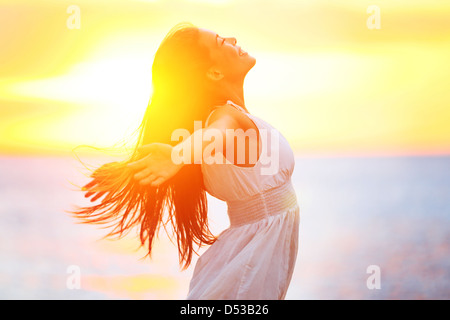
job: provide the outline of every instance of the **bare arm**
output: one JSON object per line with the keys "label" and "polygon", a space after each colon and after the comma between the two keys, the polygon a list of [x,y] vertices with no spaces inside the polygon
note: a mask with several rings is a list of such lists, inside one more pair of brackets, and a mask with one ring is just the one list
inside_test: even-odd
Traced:
{"label": "bare arm", "polygon": [[237,129],[240,125],[233,112],[228,107],[222,107],[213,111],[204,128],[196,131],[174,147],[168,144],[158,143],[154,143],[143,146],[138,150],[145,156],[141,159],[132,163],[128,164],[129,168],[135,171],[134,178],[138,180],[140,184],[145,185],[157,186],[166,181],[177,173],[183,166],[196,163],[203,160],[203,155],[206,148],[214,141],[211,137],[222,140],[222,146],[225,146],[227,129]]}

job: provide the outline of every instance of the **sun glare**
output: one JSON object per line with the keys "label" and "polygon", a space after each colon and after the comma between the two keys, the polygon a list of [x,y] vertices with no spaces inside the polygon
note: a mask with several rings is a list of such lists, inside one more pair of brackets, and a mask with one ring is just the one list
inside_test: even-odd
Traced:
{"label": "sun glare", "polygon": [[[397,3],[383,1],[380,5],[382,18],[380,30],[368,30],[366,23],[368,1],[338,1],[332,9],[322,1],[279,1],[255,7],[255,1],[207,0],[149,1],[117,1],[108,2],[81,1],[79,7],[82,21],[80,29],[69,30],[65,24],[69,15],[62,3],[43,2],[42,6],[24,11],[13,3],[0,14],[6,27],[0,33],[6,44],[0,53],[0,58],[8,62],[0,66],[3,72],[0,78],[0,98],[2,102],[0,113],[0,152],[43,149],[66,150],[78,144],[112,145],[139,123],[151,96],[151,66],[156,49],[167,31],[179,21],[190,21],[199,26],[236,36],[243,47],[257,59],[256,65],[247,76],[245,86],[248,108],[280,129],[297,150],[312,152],[328,150],[399,150],[423,152],[449,152],[450,128],[441,120],[449,117],[450,96],[445,88],[449,70],[447,60],[450,53],[448,23],[444,13],[450,11],[450,5],[437,1],[417,1],[406,8]],[[224,22],[217,21],[217,7],[222,15],[231,17]],[[179,4],[182,12],[171,9],[174,3]]]}

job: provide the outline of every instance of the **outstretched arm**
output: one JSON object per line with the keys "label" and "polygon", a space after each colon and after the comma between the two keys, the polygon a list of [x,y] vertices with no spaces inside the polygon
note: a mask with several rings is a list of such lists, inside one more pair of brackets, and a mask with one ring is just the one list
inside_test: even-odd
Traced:
{"label": "outstretched arm", "polygon": [[[211,115],[207,123],[205,128],[196,131],[183,141],[178,144],[174,147],[168,144],[160,143],[153,143],[139,147],[139,152],[143,154],[143,158],[127,165],[127,167],[135,171],[134,178],[138,180],[141,185],[146,185],[157,186],[174,176],[182,167],[196,162],[196,155],[201,155],[203,159],[203,152],[212,141],[203,137],[213,135],[217,138],[218,133],[222,141],[222,145],[225,146],[226,129],[238,129],[238,123],[232,115],[224,108],[217,108]],[[179,161],[180,150],[193,150],[190,154],[190,158],[183,157],[183,161]]]}

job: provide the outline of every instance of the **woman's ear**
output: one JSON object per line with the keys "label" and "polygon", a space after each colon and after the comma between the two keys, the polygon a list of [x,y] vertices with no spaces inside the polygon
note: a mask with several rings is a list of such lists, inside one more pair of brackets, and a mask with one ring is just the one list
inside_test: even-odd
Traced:
{"label": "woman's ear", "polygon": [[218,81],[224,78],[224,75],[219,69],[212,67],[208,69],[207,74],[208,79],[215,81]]}

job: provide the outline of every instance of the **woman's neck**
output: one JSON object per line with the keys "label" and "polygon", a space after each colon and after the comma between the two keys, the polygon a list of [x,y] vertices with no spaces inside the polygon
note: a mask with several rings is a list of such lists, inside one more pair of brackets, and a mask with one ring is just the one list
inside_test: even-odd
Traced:
{"label": "woman's neck", "polygon": [[221,91],[221,95],[223,99],[230,100],[236,104],[240,106],[246,111],[248,111],[245,106],[244,93],[243,86],[243,82],[241,83],[227,83],[222,86]]}

